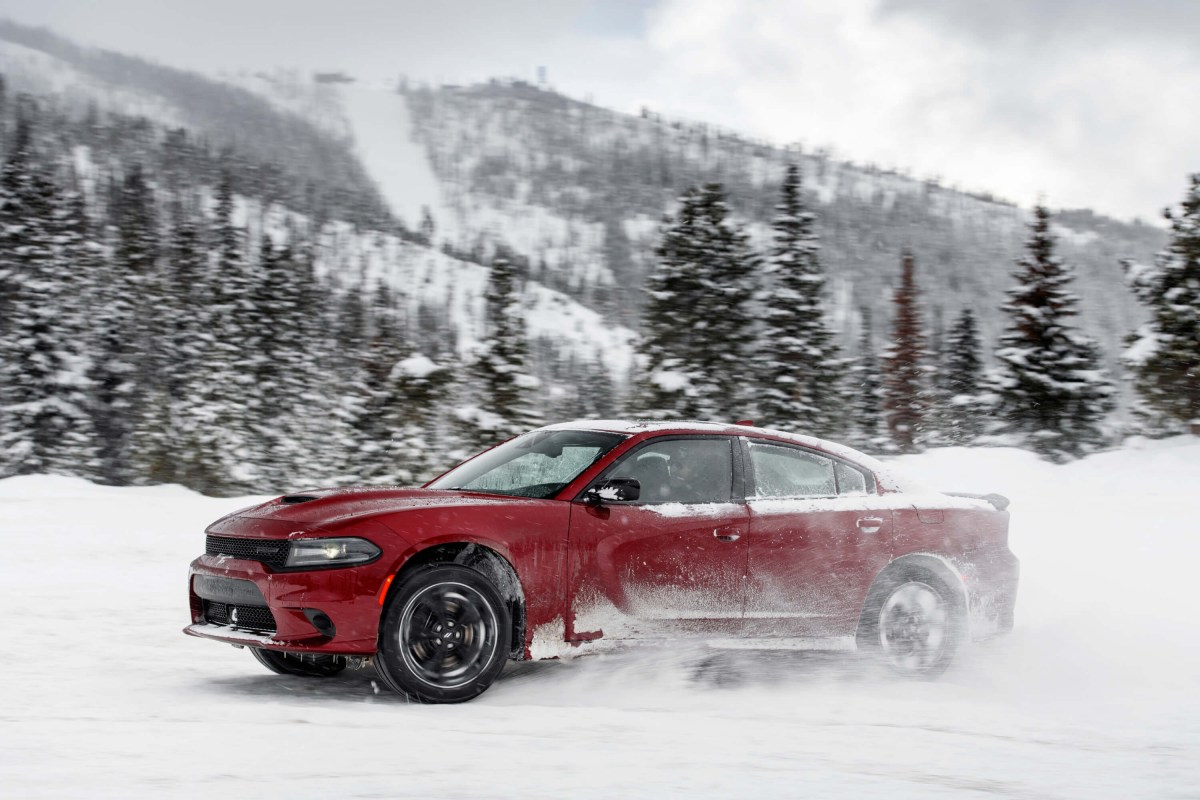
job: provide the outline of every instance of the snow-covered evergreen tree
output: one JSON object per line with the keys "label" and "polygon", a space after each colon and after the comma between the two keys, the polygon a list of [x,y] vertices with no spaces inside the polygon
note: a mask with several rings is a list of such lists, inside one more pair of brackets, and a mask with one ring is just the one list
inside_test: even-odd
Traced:
{"label": "snow-covered evergreen tree", "polygon": [[105,256],[87,211],[85,198],[75,170],[68,166],[54,205],[52,220],[58,298],[50,304],[58,308],[53,327],[59,344],[60,368],[56,382],[59,387],[60,405],[70,409],[68,425],[57,438],[50,466],[53,471],[96,479],[101,477],[100,443],[93,416],[94,387],[88,377],[95,359],[92,318],[95,308],[97,271]]}
{"label": "snow-covered evergreen tree", "polygon": [[1057,461],[1078,457],[1101,447],[1106,442],[1101,422],[1113,406],[1113,388],[1100,363],[1097,344],[1073,330],[1067,321],[1077,313],[1077,298],[1067,289],[1073,273],[1054,252],[1054,240],[1050,232],[1050,213],[1043,205],[1036,206],[1026,255],[1017,261],[1019,269],[1014,275],[1018,282],[1003,309],[1010,321],[997,350],[998,433]]}
{"label": "snow-covered evergreen tree", "polygon": [[191,381],[200,379],[200,360],[206,335],[201,319],[208,300],[202,292],[204,258],[199,247],[195,222],[177,199],[170,202],[162,240],[163,256],[147,288],[152,294],[146,331],[154,345],[146,356],[151,365],[152,378],[146,385],[147,396],[134,432],[134,466],[140,480],[149,483],[179,482],[190,484],[187,467],[189,454],[184,433],[187,426],[182,411]]}
{"label": "snow-covered evergreen tree", "polygon": [[353,421],[355,441],[347,454],[350,472],[358,482],[381,483],[407,482],[405,465],[398,463],[393,448],[395,433],[390,406],[400,398],[394,397],[391,377],[396,365],[408,352],[408,344],[401,337],[401,326],[390,290],[382,283],[376,286],[369,306],[362,308],[362,344],[356,355],[359,363],[358,378],[356,382],[357,396],[353,398],[355,413]]}
{"label": "snow-covered evergreen tree", "polygon": [[[186,205],[176,201],[171,207],[165,239],[164,293],[159,311],[165,333],[162,345],[168,353],[170,362],[163,377],[166,398],[169,404],[168,421],[171,432],[166,456],[178,482],[193,488],[218,486],[220,465],[208,427],[212,423],[203,400],[211,394],[209,365],[215,351],[215,332],[212,326],[213,277],[202,231],[206,224],[198,204]],[[155,454],[155,448],[146,448],[142,453]],[[161,423],[151,422],[148,427],[155,428]]]}
{"label": "snow-covered evergreen tree", "polygon": [[1152,266],[1125,262],[1127,278],[1137,298],[1150,308],[1151,318],[1131,338],[1122,361],[1134,372],[1136,390],[1148,410],[1189,429],[1192,434],[1200,435],[1200,173],[1190,175],[1190,186],[1179,213],[1163,212],[1172,229],[1169,247],[1157,255]]}
{"label": "snow-covered evergreen tree", "polygon": [[720,184],[709,184],[701,189],[693,188],[684,194],[677,216],[664,219],[661,242],[656,249],[658,266],[648,279],[643,335],[645,365],[639,379],[642,410],[652,416],[668,418],[694,418],[731,421],[746,416],[750,372],[746,362],[747,348],[753,334],[749,308],[757,259],[742,228],[732,223]]}
{"label": "snow-covered evergreen tree", "polygon": [[439,365],[420,353],[413,353],[394,363],[382,386],[377,405],[382,435],[374,452],[375,460],[369,480],[406,485],[420,485],[450,467],[438,411],[446,399],[446,388],[450,384],[451,372],[446,366]]}
{"label": "snow-covered evergreen tree", "polygon": [[920,443],[921,431],[928,408],[928,378],[924,364],[928,357],[919,304],[919,292],[915,278],[915,262],[912,254],[906,252],[902,258],[901,282],[894,295],[895,314],[892,329],[892,340],[883,358],[885,419],[892,446],[902,452],[914,452]]}
{"label": "snow-covered evergreen tree", "polygon": [[224,494],[252,489],[256,478],[252,465],[252,418],[245,399],[251,394],[253,377],[250,369],[245,316],[251,304],[251,273],[245,262],[244,230],[234,220],[234,198],[231,174],[225,171],[217,187],[215,217],[208,223],[209,263],[205,283],[209,304],[202,312],[209,338],[201,358],[197,380],[187,398],[183,413],[196,424],[189,429],[188,470],[193,477],[193,486],[208,494]]}
{"label": "snow-covered evergreen tree", "polygon": [[938,407],[935,412],[936,424],[941,438],[946,444],[961,445],[972,444],[983,432],[984,410],[983,365],[978,327],[974,312],[965,307],[951,328],[945,343],[938,379]]}
{"label": "snow-covered evergreen tree", "polygon": [[301,282],[305,281],[291,245],[276,246],[270,235],[263,234],[258,248],[257,265],[244,324],[250,369],[255,390],[244,400],[249,419],[256,482],[262,487],[290,486],[302,477],[310,455],[299,420],[308,412],[306,396],[312,374],[311,366],[316,344],[306,335],[311,326],[299,312],[305,290]]}
{"label": "snow-covered evergreen tree", "polygon": [[847,437],[854,446],[869,452],[881,452],[889,449],[889,441],[883,421],[883,383],[878,359],[876,354],[871,313],[869,307],[862,307],[861,312],[862,325],[857,357],[847,373],[847,402],[850,415]]}
{"label": "snow-covered evergreen tree", "polygon": [[763,270],[766,287],[757,370],[758,386],[757,420],[764,426],[833,438],[842,432],[845,420],[845,399],[842,393],[844,366],[832,331],[826,325],[824,296],[825,275],[818,256],[818,238],[813,229],[814,216],[804,205],[799,167],[792,163],[787,169],[773,226],[774,244]]}
{"label": "snow-covered evergreen tree", "polygon": [[313,243],[294,237],[286,255],[291,262],[295,295],[292,321],[289,326],[295,335],[293,359],[306,366],[289,377],[297,385],[298,415],[290,423],[295,441],[300,448],[291,478],[294,485],[326,485],[338,481],[345,458],[345,447],[353,445],[353,415],[346,410],[346,398],[341,376],[346,357],[331,332],[336,328],[337,304],[330,302],[329,289],[315,274]]}
{"label": "snow-covered evergreen tree", "polygon": [[485,335],[477,344],[470,370],[478,392],[475,403],[459,409],[460,435],[464,446],[473,452],[537,426],[540,422],[532,401],[532,393],[540,384],[529,370],[521,288],[511,254],[501,248],[492,260],[485,296]]}
{"label": "snow-covered evergreen tree", "polygon": [[48,472],[82,475],[94,474],[95,439],[89,414],[85,355],[81,350],[77,297],[72,296],[71,276],[76,267],[67,256],[71,240],[65,217],[64,199],[35,156],[30,120],[22,115],[0,179],[0,287],[5,293],[3,331],[0,341],[0,475]]}

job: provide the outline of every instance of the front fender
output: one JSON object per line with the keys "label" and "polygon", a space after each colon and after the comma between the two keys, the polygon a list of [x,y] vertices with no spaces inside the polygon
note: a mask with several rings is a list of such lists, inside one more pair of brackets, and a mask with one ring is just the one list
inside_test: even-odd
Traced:
{"label": "front fender", "polygon": [[393,558],[388,570],[388,580],[394,585],[407,566],[419,562],[423,555],[438,547],[455,546],[454,557],[463,552],[461,545],[482,547],[506,562],[516,579],[509,593],[519,600],[523,612],[527,642],[535,628],[563,617],[566,600],[565,575],[570,504],[562,501],[522,501],[509,506],[489,507],[486,513],[465,513],[449,509],[431,509],[426,512],[406,512],[384,521],[407,544]]}

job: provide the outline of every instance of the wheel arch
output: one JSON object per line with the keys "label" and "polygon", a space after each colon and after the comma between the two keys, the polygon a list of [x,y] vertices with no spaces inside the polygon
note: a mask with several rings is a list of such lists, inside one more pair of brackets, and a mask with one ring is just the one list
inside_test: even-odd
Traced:
{"label": "wheel arch", "polygon": [[487,577],[508,605],[512,624],[511,640],[509,644],[509,658],[522,659],[525,650],[526,606],[524,590],[517,572],[509,559],[494,547],[464,538],[460,540],[435,543],[409,554],[395,572],[381,606],[381,618],[387,607],[403,585],[411,576],[424,569],[439,565],[454,564],[473,569]]}
{"label": "wheel arch", "polygon": [[942,581],[954,594],[953,598],[964,620],[970,621],[970,595],[962,574],[950,559],[939,554],[919,552],[907,554],[892,560],[880,572],[873,581],[863,602],[857,630],[862,630],[866,615],[877,593],[894,582],[901,581],[905,575],[920,571],[931,573]]}

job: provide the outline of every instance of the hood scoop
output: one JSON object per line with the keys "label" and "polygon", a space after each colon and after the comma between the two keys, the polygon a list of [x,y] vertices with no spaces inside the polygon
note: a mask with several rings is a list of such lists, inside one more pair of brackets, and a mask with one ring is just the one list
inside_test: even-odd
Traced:
{"label": "hood scoop", "polygon": [[317,495],[303,494],[297,494],[295,495],[288,495],[280,498],[280,502],[283,504],[297,504],[319,499]]}

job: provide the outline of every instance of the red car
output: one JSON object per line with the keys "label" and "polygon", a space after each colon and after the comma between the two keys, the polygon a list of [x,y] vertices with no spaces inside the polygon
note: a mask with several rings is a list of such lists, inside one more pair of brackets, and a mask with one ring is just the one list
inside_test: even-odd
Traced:
{"label": "red car", "polygon": [[189,578],[192,621],[185,633],[249,648],[261,663],[280,674],[327,676],[371,662],[392,689],[421,702],[459,702],[478,696],[495,679],[508,659],[552,658],[630,640],[741,640],[741,646],[855,648],[872,652],[901,673],[930,677],[944,671],[962,643],[1012,629],[1019,563],[1007,547],[1007,501],[999,496],[956,496],[921,490],[870,457],[827,441],[741,425],[588,421],[550,426],[519,436],[472,458],[419,489],[372,487],[321,490],[288,495],[226,516],[208,527],[206,554],[192,562]]}

